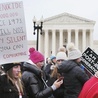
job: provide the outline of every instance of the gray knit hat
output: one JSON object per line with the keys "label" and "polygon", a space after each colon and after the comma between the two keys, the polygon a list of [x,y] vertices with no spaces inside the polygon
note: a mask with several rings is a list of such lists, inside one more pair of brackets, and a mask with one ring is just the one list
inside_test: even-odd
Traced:
{"label": "gray knit hat", "polygon": [[68,51],[68,59],[73,60],[80,58],[82,55],[82,54],[79,49],[76,48],[74,44],[75,43],[70,43],[70,45],[69,43],[67,47]]}
{"label": "gray knit hat", "polygon": [[58,52],[56,56],[56,60],[66,60],[67,58],[66,53],[64,52]]}

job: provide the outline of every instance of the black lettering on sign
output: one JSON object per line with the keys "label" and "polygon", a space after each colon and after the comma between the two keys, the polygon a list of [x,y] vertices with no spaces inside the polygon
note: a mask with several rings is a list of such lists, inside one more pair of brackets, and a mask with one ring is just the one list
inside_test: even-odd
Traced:
{"label": "black lettering on sign", "polygon": [[9,21],[9,25],[21,24],[22,22],[22,20],[20,19],[12,19],[10,20]]}
{"label": "black lettering on sign", "polygon": [[0,46],[0,52],[5,52],[3,51],[11,50],[11,46]]}
{"label": "black lettering on sign", "polygon": [[0,36],[4,36],[12,34],[11,33],[9,29],[0,29]]}
{"label": "black lettering on sign", "polygon": [[16,27],[18,28],[13,28],[13,34],[24,33],[23,28],[24,27]]}
{"label": "black lettering on sign", "polygon": [[24,44],[20,44],[16,45],[13,45],[13,50],[15,50],[19,49],[24,48],[23,45]]}
{"label": "black lettering on sign", "polygon": [[15,43],[24,41],[26,39],[26,35],[21,35],[23,36],[19,36],[9,37],[6,38],[7,42],[7,44]]}

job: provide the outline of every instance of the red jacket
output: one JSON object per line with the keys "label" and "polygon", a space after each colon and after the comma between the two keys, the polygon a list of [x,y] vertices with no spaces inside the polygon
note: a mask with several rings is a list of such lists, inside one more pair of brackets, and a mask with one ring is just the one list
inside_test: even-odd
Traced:
{"label": "red jacket", "polygon": [[84,85],[82,89],[78,98],[98,98],[98,78],[94,76],[88,80]]}

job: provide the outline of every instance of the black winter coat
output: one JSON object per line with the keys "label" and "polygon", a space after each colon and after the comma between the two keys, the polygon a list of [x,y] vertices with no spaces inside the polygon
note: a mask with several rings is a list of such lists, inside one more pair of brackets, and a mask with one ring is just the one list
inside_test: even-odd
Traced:
{"label": "black winter coat", "polygon": [[[9,81],[6,74],[4,75],[0,75],[0,98],[19,98],[19,93],[16,87],[17,86],[14,86],[10,80]],[[26,96],[21,97],[24,98],[26,98]]]}
{"label": "black winter coat", "polygon": [[[59,88],[54,91],[53,94],[55,98],[64,98],[64,85],[62,84]],[[48,86],[51,86],[54,82],[55,80],[56,82],[57,78],[51,77],[47,82]]]}
{"label": "black winter coat", "polygon": [[50,63],[46,65],[44,70],[48,81],[49,78],[50,80],[51,69],[50,69],[53,64],[51,63]]}
{"label": "black winter coat", "polygon": [[34,65],[27,63],[26,63],[22,66],[24,67],[24,71],[22,75],[22,79],[25,87],[28,98],[48,98],[53,92],[52,88],[50,87],[48,87],[46,88],[42,80],[42,73],[41,75],[42,72],[39,68]]}
{"label": "black winter coat", "polygon": [[74,61],[70,60],[66,61],[65,61],[61,63],[62,64],[58,66],[58,71],[62,73],[63,73],[64,77],[64,86],[65,90],[64,91],[64,95],[65,97],[63,98],[78,98],[78,96],[84,84],[89,78],[85,72],[85,71],[80,68],[79,64]]}

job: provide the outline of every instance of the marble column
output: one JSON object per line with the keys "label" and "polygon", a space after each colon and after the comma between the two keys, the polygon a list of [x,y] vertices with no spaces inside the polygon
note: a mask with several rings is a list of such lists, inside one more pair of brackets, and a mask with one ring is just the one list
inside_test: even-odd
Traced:
{"label": "marble column", "polygon": [[54,30],[52,30],[52,44],[51,42],[52,46],[52,55],[56,55],[56,31]]}
{"label": "marble column", "polygon": [[45,54],[46,59],[49,55],[48,52],[49,54],[49,35],[48,37],[49,33],[48,35],[48,30],[45,30],[45,39],[44,43],[46,44],[44,44]]}
{"label": "marble column", "polygon": [[93,29],[90,29],[90,47],[93,48]]}
{"label": "marble column", "polygon": [[78,32],[78,30],[75,30],[75,45],[78,49],[78,41],[79,43],[78,39],[79,41],[78,35],[79,37]]}
{"label": "marble column", "polygon": [[59,47],[63,46],[63,30],[60,30],[59,35],[60,35],[59,38]]}
{"label": "marble column", "polygon": [[71,41],[71,29],[68,29],[68,43],[72,42]]}
{"label": "marble column", "polygon": [[82,34],[82,51],[85,51],[86,47],[86,31],[87,30],[83,29]]}

